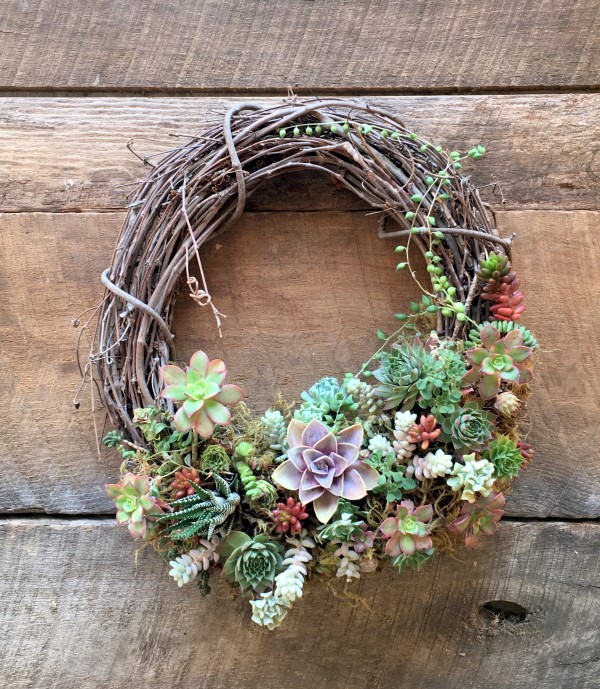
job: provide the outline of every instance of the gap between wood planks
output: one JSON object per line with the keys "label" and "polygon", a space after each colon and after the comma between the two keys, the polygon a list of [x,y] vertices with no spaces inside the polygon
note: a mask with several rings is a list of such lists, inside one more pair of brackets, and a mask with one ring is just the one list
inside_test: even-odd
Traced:
{"label": "gap between wood planks", "polygon": [[[65,514],[42,512],[31,512],[24,511],[16,512],[0,513],[0,523],[14,521],[37,521],[68,522],[88,521],[112,523],[115,522],[114,515],[93,513]],[[502,518],[501,523],[510,523],[519,524],[523,523],[554,524],[600,524],[600,518],[576,518],[566,517],[562,518],[550,517],[546,518],[532,517],[518,517],[506,516]]]}
{"label": "gap between wood planks", "polygon": [[[103,97],[164,97],[168,98],[205,97],[244,98],[290,97],[288,88],[254,88],[244,89],[223,87],[219,88],[112,87],[72,87],[67,89],[61,88],[0,88],[0,97],[45,97],[49,98],[68,97],[86,98]],[[365,87],[298,89],[293,92],[298,98],[315,97],[347,96],[356,98],[365,97],[438,96],[462,96],[477,95],[484,96],[507,95],[570,95],[600,93],[600,84],[588,85],[584,84],[548,86],[537,86],[532,84],[523,86],[489,87],[413,87],[375,88]]]}

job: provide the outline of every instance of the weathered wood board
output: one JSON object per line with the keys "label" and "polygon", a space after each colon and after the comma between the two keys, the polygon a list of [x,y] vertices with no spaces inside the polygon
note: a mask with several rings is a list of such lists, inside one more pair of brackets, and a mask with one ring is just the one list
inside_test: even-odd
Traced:
{"label": "weathered wood board", "polygon": [[[236,228],[205,247],[203,254],[207,277],[216,304],[226,315],[223,340],[219,340],[212,316],[181,294],[174,323],[181,361],[200,347],[227,360],[232,380],[243,385],[255,410],[263,410],[281,391],[291,399],[321,376],[355,370],[376,346],[375,329],[393,327],[392,314],[404,309],[416,292],[406,273],[396,273],[393,246],[376,238],[377,216],[355,213],[247,213]],[[86,387],[82,407],[75,411],[72,402],[79,380],[74,356],[77,334],[70,321],[102,298],[98,276],[108,262],[124,214],[0,214],[0,333],[3,343],[1,359],[7,378],[0,392],[1,405],[10,410],[0,442],[5,479],[0,486],[0,511],[41,511],[71,513],[108,513],[113,507],[102,491],[107,478],[117,474],[118,457],[105,449],[98,459],[90,408],[90,390]],[[600,298],[600,283],[594,278],[599,246],[595,236],[600,226],[600,215],[590,212],[529,212],[500,212],[497,219],[503,233],[518,232],[516,254],[529,305],[526,322],[543,342],[533,396],[531,441],[538,449],[538,458],[518,481],[509,503],[509,513],[517,516],[594,518],[600,516],[600,475],[593,429],[597,427],[599,378],[593,321],[588,317]],[[568,322],[557,322],[555,314],[567,314]]]}
{"label": "weathered wood board", "polygon": [[[134,149],[142,156],[164,151],[180,144],[182,140],[168,135],[199,133],[208,120],[221,116],[237,99],[216,98],[0,98],[0,211],[72,211],[123,208],[135,182],[144,178],[149,170],[125,147],[128,140],[135,139]],[[484,197],[503,209],[597,209],[600,190],[600,157],[597,150],[600,137],[600,94],[410,97],[377,97],[368,99],[392,110],[423,135],[450,148],[464,151],[480,142],[488,147],[488,155],[476,164],[465,165],[465,173],[473,174]],[[350,210],[365,207],[355,196],[316,176],[287,176],[268,186],[249,201],[248,210]],[[267,103],[281,99],[251,99]]]}
{"label": "weathered wood board", "polygon": [[[179,590],[167,575],[168,567],[147,549],[140,554],[137,568],[132,560],[136,545],[114,520],[7,519],[0,522],[0,598],[3,613],[0,617],[0,685],[17,689],[125,689],[131,687],[193,689],[224,687],[279,689],[282,685],[354,689],[393,689],[410,686],[443,689],[458,687],[501,689],[597,689],[600,658],[600,567],[597,555],[600,545],[600,524],[585,523],[502,523],[495,539],[488,539],[479,549],[436,558],[422,573],[386,571],[365,578],[351,588],[364,602],[341,597],[344,585],[337,585],[337,597],[323,582],[310,581],[305,595],[275,633],[256,627],[249,619],[248,606],[217,579],[211,596],[203,600],[193,584]],[[480,612],[483,605],[497,600],[523,607],[526,620],[496,618]]]}
{"label": "weathered wood board", "polygon": [[418,0],[408,3],[397,0],[335,1],[261,0],[172,0],[167,3],[156,0],[140,4],[106,0],[27,0],[5,0],[2,9],[3,28],[0,37],[0,89],[122,89],[283,90],[287,84],[308,91],[374,89],[404,90],[577,87],[597,85],[600,79],[597,57],[600,46],[600,29],[596,0],[559,0],[531,3],[522,2]]}

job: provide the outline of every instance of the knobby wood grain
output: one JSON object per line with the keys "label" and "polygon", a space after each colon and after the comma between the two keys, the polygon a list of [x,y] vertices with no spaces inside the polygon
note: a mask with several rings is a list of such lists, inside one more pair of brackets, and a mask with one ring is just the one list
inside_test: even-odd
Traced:
{"label": "knobby wood grain", "polygon": [[508,0],[455,1],[433,0],[367,0],[359,4],[348,0],[274,0],[265,3],[258,0],[183,0],[135,2],[109,0],[4,0],[0,42],[0,89],[133,89],[208,90],[283,89],[290,84],[308,91],[363,89],[493,89],[593,86],[599,84],[600,25],[596,0],[546,0],[530,3]]}
{"label": "knobby wood grain", "polygon": [[[357,369],[379,344],[374,335],[378,325],[390,332],[394,313],[405,309],[417,293],[406,272],[395,272],[394,245],[376,238],[377,215],[337,213],[247,213],[236,227],[203,248],[203,261],[214,302],[227,316],[220,340],[211,313],[195,305],[182,291],[173,322],[182,364],[198,347],[227,360],[231,380],[244,386],[250,406],[261,412],[281,391],[291,400],[322,375],[338,375]],[[92,391],[86,387],[79,411],[71,404],[80,379],[74,357],[77,331],[70,321],[102,298],[99,276],[108,263],[124,214],[0,214],[0,334],[3,344],[0,355],[5,377],[0,396],[6,419],[0,441],[4,478],[0,486],[0,511],[40,511],[70,513],[109,513],[113,507],[103,491],[104,482],[118,475],[118,456],[105,448],[98,458],[90,408]],[[515,265],[521,274],[529,308],[525,320],[542,342],[531,404],[531,440],[539,456],[516,483],[507,511],[514,516],[592,518],[600,517],[600,471],[596,458],[600,382],[593,314],[600,297],[600,284],[597,278],[599,214],[590,212],[502,212],[497,215],[502,233],[517,232]],[[100,432],[104,426],[101,410],[96,416]]]}
{"label": "knobby wood grain", "polygon": [[[362,601],[345,598],[339,581],[334,593],[322,581],[310,580],[304,594],[277,632],[260,629],[249,620],[248,603],[233,597],[225,583],[217,576],[211,596],[203,600],[193,584],[179,590],[167,575],[168,567],[150,550],[142,551],[134,565],[135,542],[112,520],[83,520],[9,519],[0,523],[0,598],[2,602],[0,668],[1,685],[17,689],[78,687],[82,689],[124,689],[129,687],[195,689],[242,686],[251,689],[280,689],[281,684],[326,689],[331,687],[391,689],[409,686],[443,689],[450,687],[489,687],[493,689],[555,689],[559,687],[598,688],[600,604],[599,568],[600,525],[589,523],[502,523],[495,538],[488,539],[478,550],[457,552],[457,557],[437,556],[424,571],[399,574],[390,568],[364,578],[350,588]],[[480,614],[481,607],[494,600],[519,605],[528,613],[525,622],[508,621]]]}
{"label": "knobby wood grain", "polygon": [[[135,182],[145,178],[149,169],[125,147],[128,140],[135,139],[134,149],[143,157],[179,145],[183,140],[170,135],[200,134],[210,118],[221,117],[227,108],[243,99],[209,98],[0,98],[0,211],[54,211],[123,208]],[[463,151],[480,142],[488,148],[488,155],[476,164],[465,164],[464,173],[473,175],[486,199],[505,209],[597,209],[600,190],[600,117],[600,94],[556,95],[378,97],[367,99],[395,112],[422,135],[449,148]],[[356,197],[316,175],[291,175],[267,185],[249,201],[249,210],[350,210],[364,207]],[[251,99],[271,104],[278,99]]]}

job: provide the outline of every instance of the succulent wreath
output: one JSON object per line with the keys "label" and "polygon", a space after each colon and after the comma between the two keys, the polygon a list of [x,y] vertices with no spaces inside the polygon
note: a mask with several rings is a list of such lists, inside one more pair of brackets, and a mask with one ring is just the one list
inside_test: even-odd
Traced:
{"label": "succulent wreath", "polygon": [[[307,577],[318,574],[351,582],[388,560],[394,568],[422,568],[437,550],[450,549],[462,540],[467,547],[495,532],[512,478],[532,459],[533,450],[521,436],[537,340],[519,321],[525,308],[519,280],[511,264],[511,238],[500,238],[485,204],[461,169],[464,162],[481,158],[486,150],[479,144],[463,154],[438,147],[405,127],[394,114],[365,102],[292,98],[275,108],[241,103],[205,132],[166,155],[137,190],[118,240],[111,266],[101,277],[106,289],[85,374],[93,369],[107,409],[116,428],[104,437],[105,445],[117,446],[123,458],[120,480],[106,487],[116,504],[118,524],[127,525],[132,536],[149,542],[170,566],[169,574],[180,586],[195,581],[202,595],[210,592],[209,580],[216,567],[249,598],[253,621],[270,629],[278,627],[302,592]],[[391,334],[378,331],[380,346],[356,374],[324,378],[302,393],[299,405],[279,399],[259,417],[250,412],[239,386],[226,383],[226,364],[198,350],[186,367],[177,366],[170,323],[177,294],[184,280],[194,301],[213,310],[219,328],[221,315],[209,294],[200,260],[199,248],[238,219],[248,197],[268,178],[305,169],[325,172],[381,213],[379,236],[398,238],[399,270],[409,270],[423,293],[407,313],[396,314],[399,328]],[[425,258],[430,284],[420,284],[407,251],[413,244]],[[188,273],[191,260],[198,260],[202,285]],[[390,218],[399,229],[387,230]]]}

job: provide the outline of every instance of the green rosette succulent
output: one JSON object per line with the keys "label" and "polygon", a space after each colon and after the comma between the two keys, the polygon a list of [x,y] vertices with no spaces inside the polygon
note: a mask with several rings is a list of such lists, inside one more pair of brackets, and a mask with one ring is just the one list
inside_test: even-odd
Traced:
{"label": "green rosette succulent", "polygon": [[230,580],[238,583],[243,590],[252,589],[260,594],[272,586],[276,575],[282,567],[282,549],[281,545],[270,540],[269,536],[260,534],[251,537],[240,531],[235,531],[230,533],[222,545],[221,553],[229,556],[224,565],[223,571]]}
{"label": "green rosette succulent", "polygon": [[518,329],[512,330],[502,338],[499,330],[490,324],[486,324],[480,332],[482,346],[474,349],[469,350],[465,353],[474,366],[463,376],[463,383],[469,386],[478,384],[478,390],[481,397],[486,400],[495,398],[498,394],[501,382],[505,381],[511,383],[525,383],[531,378],[531,371],[522,364],[531,356],[533,350],[529,347],[523,346],[523,333]]}
{"label": "green rosette succulent", "polygon": [[427,358],[431,359],[421,344],[416,343],[407,345],[395,343],[390,352],[381,352],[380,365],[373,373],[379,384],[374,390],[376,394],[384,399],[384,409],[392,409],[400,406],[404,412],[413,408],[419,395],[418,382],[426,377],[424,369]]}
{"label": "green rosette succulent", "polygon": [[482,457],[490,462],[494,465],[496,476],[500,478],[510,478],[517,475],[524,461],[524,458],[518,445],[507,436],[500,435],[490,443],[486,451],[482,453]]}
{"label": "green rosette succulent", "polygon": [[161,368],[162,379],[167,385],[161,394],[162,398],[171,400],[181,406],[175,415],[174,422],[176,429],[181,433],[193,430],[204,439],[210,438],[216,425],[231,425],[231,414],[228,407],[236,404],[243,398],[243,391],[238,386],[224,383],[227,372],[224,362],[217,359],[211,361],[203,351],[198,351],[191,358],[189,367],[184,371],[177,366],[169,365]]}
{"label": "green rosette succulent", "polygon": [[480,403],[473,401],[460,408],[444,421],[442,426],[443,438],[444,442],[451,442],[456,449],[465,451],[478,449],[482,447],[492,439],[495,427],[495,415],[483,409]]}

